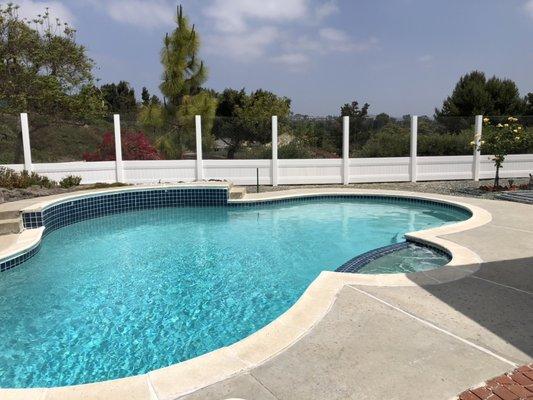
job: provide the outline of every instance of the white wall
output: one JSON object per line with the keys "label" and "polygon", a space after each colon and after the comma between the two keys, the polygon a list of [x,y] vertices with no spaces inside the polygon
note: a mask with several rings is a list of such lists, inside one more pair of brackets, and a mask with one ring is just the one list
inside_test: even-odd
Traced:
{"label": "white wall", "polygon": [[[342,184],[342,159],[280,159],[278,167],[279,184]],[[124,161],[124,179],[126,183],[188,182],[196,180],[196,160],[159,160],[157,161]],[[260,183],[270,185],[272,178],[272,160],[203,160],[204,179],[227,180],[239,185],[255,185],[258,167]],[[349,183],[410,181],[409,171],[410,157],[398,158],[358,158],[349,160]],[[97,162],[39,163],[33,164],[34,171],[57,181],[68,175],[77,175],[82,177],[82,183],[116,182],[115,161]],[[418,181],[439,180],[473,179],[473,156],[442,156],[438,157],[418,157],[418,170]],[[513,177],[527,177],[529,173],[533,173],[533,154],[527,155],[510,155],[506,158],[501,174],[502,178]],[[494,165],[488,156],[481,155],[480,179],[494,178]],[[19,171],[23,170],[23,164],[6,166]]]}

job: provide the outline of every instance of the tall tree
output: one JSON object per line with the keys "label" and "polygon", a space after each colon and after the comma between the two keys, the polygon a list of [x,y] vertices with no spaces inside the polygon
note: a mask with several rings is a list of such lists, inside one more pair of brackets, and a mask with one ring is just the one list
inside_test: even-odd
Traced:
{"label": "tall tree", "polygon": [[[194,26],[190,24],[183,12],[182,6],[178,6],[176,20],[177,28],[170,34],[166,34],[161,55],[161,60],[164,69],[163,78],[160,89],[164,97],[163,114],[164,124],[167,128],[167,133],[159,138],[157,145],[167,158],[181,158],[186,150],[194,147],[194,115],[199,114],[204,117],[203,126],[204,143],[211,143],[211,130],[216,109],[216,99],[207,91],[203,90],[201,86],[207,79],[207,69],[197,55],[200,45],[200,40]],[[154,103],[150,107],[157,107]]]}
{"label": "tall tree", "polygon": [[529,116],[533,116],[533,93],[528,93],[525,98],[525,106],[524,115]]}
{"label": "tall tree", "polygon": [[102,85],[100,88],[109,112],[124,114],[130,114],[137,111],[137,106],[134,89],[130,87],[129,82],[121,81],[117,84],[114,83]]}
{"label": "tall tree", "polygon": [[232,89],[226,89],[219,97],[217,112],[218,116],[214,131],[215,137],[228,144],[228,158],[234,158],[245,142],[250,142],[263,144],[271,142],[271,116],[276,115],[282,120],[288,117],[290,112],[290,99],[278,96],[271,92],[260,89],[247,95],[244,89],[239,91]]}
{"label": "tall tree", "polygon": [[[350,143],[355,143],[357,147],[363,145],[368,139],[370,134],[371,122],[368,117],[368,112],[370,105],[366,102],[360,109],[359,102],[353,100],[353,102],[344,104],[341,108],[341,116],[348,116],[350,119],[350,130],[349,128]],[[336,132],[332,132],[336,135],[333,141],[339,150],[342,144],[342,136]]]}
{"label": "tall tree", "polygon": [[[94,63],[87,55],[84,47],[76,43],[74,30],[67,23],[52,19],[47,9],[31,21],[18,16],[18,6],[9,3],[0,7],[0,103],[4,112],[9,113],[29,112],[33,114],[32,127],[32,136],[41,129],[64,119],[68,119],[82,125],[89,121],[103,116],[106,109],[99,89],[95,87],[92,72]],[[20,162],[22,157],[21,135],[18,135],[18,150],[13,162]]]}
{"label": "tall tree", "polygon": [[[31,112],[55,117],[80,116],[94,117],[93,113],[85,113],[86,109],[97,111],[97,117],[104,111],[104,107],[97,107],[94,103],[101,103],[101,97],[98,90],[95,90],[92,69],[95,63],[86,55],[86,49],[75,41],[75,30],[66,23],[51,19],[48,10],[30,21],[19,17],[18,6],[9,3],[5,6],[0,5],[0,99],[6,112]],[[93,103],[88,105],[88,101]]]}
{"label": "tall tree", "polygon": [[435,118],[450,129],[456,131],[467,128],[472,124],[472,118],[463,118],[477,115],[504,116],[509,115],[518,115],[524,111],[524,101],[520,96],[517,86],[512,80],[493,77],[487,80],[484,73],[480,71],[474,71],[461,77],[455,87],[451,95],[444,100],[442,108],[435,110]]}
{"label": "tall tree", "polygon": [[150,95],[148,90],[145,86],[144,88],[143,86],[141,95],[142,105],[144,106],[148,106],[150,103]]}

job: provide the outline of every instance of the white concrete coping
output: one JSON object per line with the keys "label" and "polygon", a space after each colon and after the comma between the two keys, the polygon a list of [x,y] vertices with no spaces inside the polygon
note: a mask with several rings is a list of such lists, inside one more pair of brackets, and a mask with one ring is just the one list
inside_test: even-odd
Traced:
{"label": "white concrete coping", "polygon": [[[329,311],[342,288],[346,285],[394,286],[429,285],[457,280],[474,272],[482,261],[475,253],[459,244],[444,239],[440,236],[480,227],[492,220],[491,214],[483,209],[466,203],[451,201],[440,196],[405,192],[351,189],[303,189],[282,192],[273,192],[247,195],[244,200],[230,200],[234,203],[320,195],[321,196],[344,194],[371,195],[414,198],[455,205],[470,210],[472,217],[465,221],[436,228],[405,234],[410,239],[438,247],[450,253],[453,259],[444,267],[429,271],[406,274],[383,274],[369,275],[323,271],[310,285],[293,306],[268,325],[234,344],[186,361],[153,371],[143,375],[96,383],[56,388],[30,389],[0,389],[1,400],[64,399],[116,399],[171,400],[252,369],[264,363],[292,345],[311,330]],[[64,199],[51,201],[43,200],[37,204],[41,209]],[[72,195],[65,198],[74,199],[84,195]],[[115,192],[117,190],[107,190],[103,193]],[[120,190],[135,190],[136,188],[122,189]],[[39,209],[32,206],[32,210]]]}

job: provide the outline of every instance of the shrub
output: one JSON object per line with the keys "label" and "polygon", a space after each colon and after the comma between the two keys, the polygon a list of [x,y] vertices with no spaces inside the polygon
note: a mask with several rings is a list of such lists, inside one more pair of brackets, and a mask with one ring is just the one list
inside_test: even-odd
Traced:
{"label": "shrub", "polygon": [[56,185],[57,183],[44,176],[39,175],[34,172],[29,173],[25,170],[20,173],[8,168],[0,167],[0,187],[9,189],[22,188],[27,188],[33,186],[37,186],[46,188],[50,188]]}
{"label": "shrub", "polygon": [[82,178],[78,176],[69,175],[61,180],[59,183],[62,188],[69,188],[80,185]]}
{"label": "shrub", "polygon": [[[162,158],[156,148],[152,145],[146,135],[142,132],[127,132],[122,135],[122,144],[123,160],[158,160]],[[96,151],[92,153],[87,152],[83,154],[84,161],[114,161],[116,157],[115,152],[114,134],[111,132],[106,132],[101,143]]]}

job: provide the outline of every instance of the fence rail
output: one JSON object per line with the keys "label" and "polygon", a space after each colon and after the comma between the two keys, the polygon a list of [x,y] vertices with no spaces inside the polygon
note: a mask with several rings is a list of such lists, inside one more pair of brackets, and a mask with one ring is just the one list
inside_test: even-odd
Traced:
{"label": "fence rail", "polygon": [[[226,180],[241,185],[255,185],[256,175],[258,169],[260,184],[268,185],[309,184],[344,184],[355,183],[446,180],[475,180],[493,178],[495,173],[493,164],[488,155],[481,155],[475,150],[471,156],[441,156],[421,157],[417,155],[417,116],[411,116],[411,149],[409,157],[368,158],[349,158],[349,119],[344,116],[343,127],[343,157],[335,159],[277,159],[277,117],[272,117],[272,159],[239,160],[234,159],[216,160],[203,160],[201,150],[196,152],[196,160],[169,160],[135,161],[122,160],[120,141],[120,116],[115,116],[116,161],[44,163],[32,163],[30,139],[27,127],[27,115],[22,113],[21,118],[24,149],[24,164],[3,165],[18,171],[24,170],[34,171],[57,181],[69,175],[77,175],[82,177],[82,183],[111,182],[135,183],[188,182],[199,180]],[[533,172],[533,154],[508,155],[500,174],[502,178],[526,177]],[[201,146],[202,140],[201,117],[196,116],[196,143]],[[479,141],[482,133],[482,116],[477,116],[475,130],[472,134],[476,133]]]}

